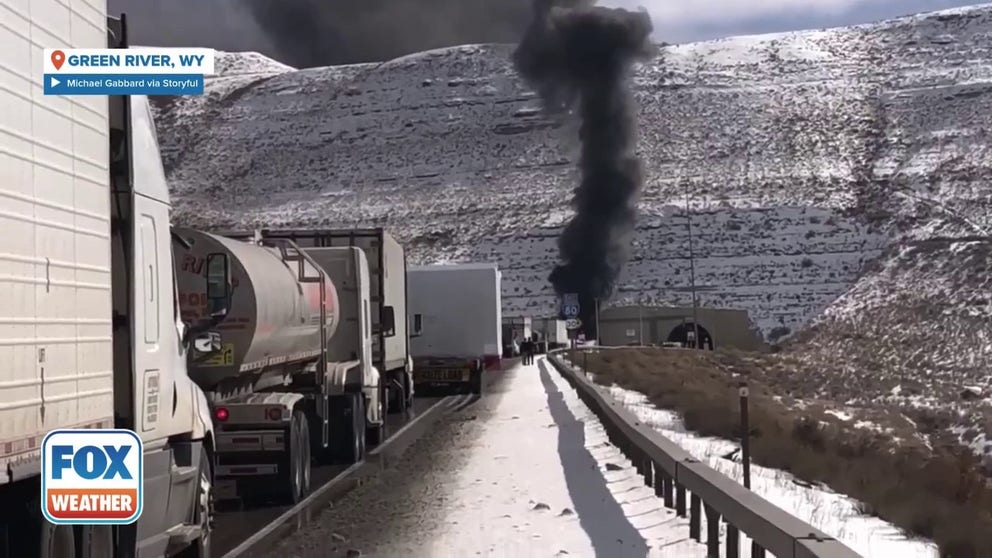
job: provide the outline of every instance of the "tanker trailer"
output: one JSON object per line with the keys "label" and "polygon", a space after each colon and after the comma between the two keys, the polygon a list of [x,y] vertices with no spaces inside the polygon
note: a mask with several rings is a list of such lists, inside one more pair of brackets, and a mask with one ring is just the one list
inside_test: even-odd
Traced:
{"label": "tanker trailer", "polygon": [[[360,276],[362,262],[334,269],[337,279],[292,241],[259,237],[243,241],[185,228],[173,230],[186,244],[176,248],[178,296],[182,318],[188,323],[209,323],[211,310],[203,289],[207,262],[220,258],[230,268],[231,296],[226,317],[212,328],[207,337],[210,346],[192,347],[187,356],[190,377],[207,393],[216,431],[215,481],[218,498],[230,498],[267,493],[295,504],[309,491],[311,455],[322,462],[342,457],[351,463],[363,458],[367,440],[377,444],[383,435],[379,374],[372,363],[369,336],[353,335],[354,323],[364,318],[355,310],[367,305],[368,291],[349,288],[347,271]],[[327,266],[355,254],[319,254]]]}

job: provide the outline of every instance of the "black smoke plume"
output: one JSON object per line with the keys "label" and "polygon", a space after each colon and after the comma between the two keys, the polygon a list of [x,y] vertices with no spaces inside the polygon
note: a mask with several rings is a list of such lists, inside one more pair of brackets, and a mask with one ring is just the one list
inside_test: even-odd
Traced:
{"label": "black smoke plume", "polygon": [[513,55],[514,64],[523,79],[541,95],[547,110],[558,112],[576,107],[581,123],[580,183],[574,191],[575,216],[565,227],[558,241],[561,262],[554,268],[549,278],[557,294],[575,293],[579,294],[581,327],[587,338],[595,338],[595,307],[598,300],[606,300],[612,293],[622,268],[628,257],[642,182],[642,165],[635,152],[636,134],[636,108],[627,84],[633,62],[650,55],[653,50],[648,40],[653,27],[647,13],[599,7],[582,0],[535,0],[533,20]]}

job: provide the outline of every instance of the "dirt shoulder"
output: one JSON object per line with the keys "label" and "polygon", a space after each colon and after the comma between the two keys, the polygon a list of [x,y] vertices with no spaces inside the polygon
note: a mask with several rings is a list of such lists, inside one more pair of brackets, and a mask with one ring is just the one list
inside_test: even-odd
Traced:
{"label": "dirt shoulder", "polygon": [[816,396],[820,390],[807,389],[798,373],[785,373],[786,366],[771,366],[767,356],[735,352],[652,349],[614,349],[570,357],[579,365],[585,361],[599,384],[613,384],[642,393],[657,407],[679,412],[687,428],[706,436],[739,439],[738,384],[746,379],[750,388],[751,454],[757,464],[790,472],[800,479],[824,484],[865,504],[865,512],[874,514],[911,534],[933,539],[946,557],[992,557],[992,490],[975,455],[958,444],[931,439],[918,433],[917,421],[907,416],[902,408],[882,406],[853,409]]}

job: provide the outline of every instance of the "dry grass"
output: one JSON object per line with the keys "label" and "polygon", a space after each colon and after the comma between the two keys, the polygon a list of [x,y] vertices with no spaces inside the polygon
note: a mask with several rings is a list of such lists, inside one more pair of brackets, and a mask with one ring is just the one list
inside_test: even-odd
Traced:
{"label": "dry grass", "polygon": [[[951,444],[929,448],[908,432],[910,423],[895,412],[885,432],[857,428],[826,413],[828,403],[808,405],[801,410],[778,395],[782,391],[765,377],[739,365],[742,358],[729,353],[650,349],[625,349],[586,354],[585,359],[599,384],[615,384],[644,394],[656,407],[678,411],[688,428],[703,435],[739,439],[738,382],[747,379],[751,395],[750,413],[753,461],[763,466],[784,470],[803,480],[822,483],[863,503],[865,512],[874,514],[914,535],[935,540],[945,558],[992,557],[992,489],[981,471],[976,457],[959,446]],[[581,364],[584,356],[575,354],[572,361]]]}

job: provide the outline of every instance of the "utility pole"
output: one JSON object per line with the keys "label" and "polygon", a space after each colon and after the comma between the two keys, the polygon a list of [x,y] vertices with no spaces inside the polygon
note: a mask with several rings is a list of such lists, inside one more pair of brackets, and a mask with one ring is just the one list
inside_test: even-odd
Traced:
{"label": "utility pole", "polygon": [[644,345],[643,340],[643,308],[641,298],[642,298],[639,294],[638,299],[638,318],[639,322],[638,327],[639,343],[640,347]]}
{"label": "utility pole", "polygon": [[601,345],[601,341],[600,320],[600,299],[596,297],[595,302],[595,320],[596,342],[597,345]]}
{"label": "utility pole", "polygon": [[692,228],[690,206],[690,196],[689,181],[685,179],[685,206],[688,235],[688,243],[690,266],[690,275],[693,317],[693,329],[694,335],[693,344],[693,348],[699,348],[700,344],[698,324],[698,305],[695,280],[694,259]]}

